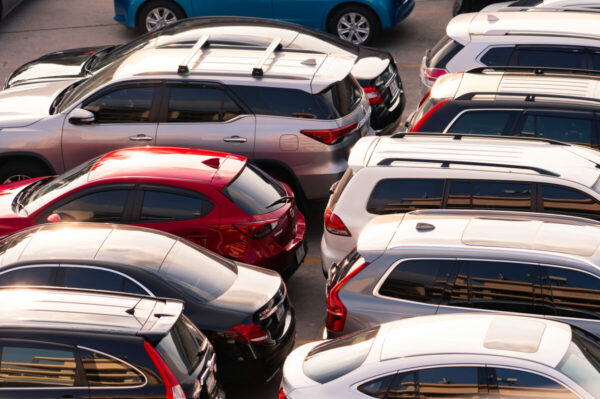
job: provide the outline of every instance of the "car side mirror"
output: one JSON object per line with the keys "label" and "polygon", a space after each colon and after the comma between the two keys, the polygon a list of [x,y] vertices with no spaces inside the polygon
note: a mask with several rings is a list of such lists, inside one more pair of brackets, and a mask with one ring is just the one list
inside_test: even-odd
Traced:
{"label": "car side mirror", "polygon": [[46,222],[51,223],[56,223],[61,222],[62,218],[61,217],[58,213],[52,213],[46,218]]}
{"label": "car side mirror", "polygon": [[95,115],[91,112],[87,110],[81,108],[77,108],[72,111],[69,117],[69,123],[76,125],[89,124],[93,123],[95,120]]}

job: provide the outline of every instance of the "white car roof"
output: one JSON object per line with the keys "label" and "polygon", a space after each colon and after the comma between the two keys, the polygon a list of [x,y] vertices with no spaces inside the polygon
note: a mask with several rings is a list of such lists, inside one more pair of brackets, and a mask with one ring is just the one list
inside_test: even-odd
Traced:
{"label": "white car roof", "polygon": [[[532,8],[554,8],[573,7],[577,8],[588,7],[593,8],[600,7],[600,0],[543,0],[538,4],[534,6],[529,6]],[[514,3],[516,0],[501,2],[492,4],[482,9],[485,12],[502,10]],[[527,7],[516,7],[515,5],[514,9],[518,9],[529,8]]]}
{"label": "white car roof", "polygon": [[512,173],[527,175],[545,175],[575,182],[588,187],[594,187],[600,176],[600,152],[585,147],[552,141],[483,136],[445,134],[430,134],[422,133],[406,134],[401,133],[387,137],[366,137],[359,140],[352,150],[349,159],[349,167],[356,171],[365,167],[376,167],[382,165],[386,167],[418,166],[435,168],[446,167],[463,169]]}
{"label": "white car roof", "polygon": [[566,352],[571,341],[571,328],[566,324],[539,318],[484,314],[452,314],[409,318],[382,325],[383,344],[381,348],[380,359],[382,361],[413,356],[444,354],[467,354],[511,357],[540,363],[554,368],[560,361]]}

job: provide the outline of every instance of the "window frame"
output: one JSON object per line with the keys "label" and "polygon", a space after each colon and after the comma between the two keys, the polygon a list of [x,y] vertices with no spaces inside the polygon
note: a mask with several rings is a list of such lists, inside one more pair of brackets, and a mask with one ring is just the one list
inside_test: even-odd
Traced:
{"label": "window frame", "polygon": [[[401,177],[384,177],[378,180],[373,184],[366,202],[364,206],[364,211],[369,215],[374,215],[374,217],[389,214],[402,214],[407,213],[412,211],[408,210],[398,210],[398,212],[382,213],[373,213],[369,211],[369,204],[373,198],[373,194],[378,184],[386,180],[390,180],[403,181],[409,180],[417,182],[430,181],[434,180],[442,182],[442,186],[440,202],[440,208],[437,209],[444,209],[445,205],[445,196],[448,185],[449,179],[442,177],[435,177],[421,178],[406,176]],[[436,208],[417,208],[414,210],[429,209],[436,209]]]}
{"label": "window frame", "polygon": [[[142,290],[146,292],[146,295],[153,297],[156,297],[149,288],[134,278],[122,272],[112,269],[105,267],[94,265],[70,264],[62,264],[62,263],[58,266],[58,270],[55,274],[55,286],[63,288],[70,288],[79,289],[79,288],[75,287],[67,287],[64,285],[65,273],[67,268],[89,269],[100,270],[106,272],[112,273],[120,276],[128,280],[134,284]],[[107,292],[116,292],[124,294],[137,295],[141,295],[123,291],[101,290]],[[84,288],[80,289],[87,290]]]}
{"label": "window frame", "polygon": [[[138,368],[132,364],[124,360],[101,351],[97,350],[81,345],[76,345],[77,353],[77,359],[81,368],[82,376],[86,384],[86,387],[91,390],[118,389],[138,389],[143,387],[148,384],[148,380],[147,375]],[[134,370],[143,376],[144,382],[143,384],[125,386],[121,386],[117,385],[116,386],[104,385],[99,386],[97,385],[90,385],[86,375],[79,349],[85,350],[91,352],[97,353],[106,357],[114,359],[121,363],[126,365]]]}
{"label": "window frame", "polygon": [[[597,200],[594,196],[590,195],[579,189],[566,185],[561,185],[554,183],[539,182],[534,184],[537,186],[536,191],[537,198],[536,199],[536,208],[535,212],[547,214],[556,213],[556,211],[546,212],[544,206],[543,185],[555,187],[556,189],[570,190],[582,195],[591,199],[600,205],[600,201]],[[600,214],[596,219],[591,215],[584,213],[568,213],[558,213],[556,214],[562,215],[587,218],[600,221]]]}
{"label": "window frame", "polygon": [[508,58],[508,64],[511,65],[510,63],[514,54],[516,49],[516,45],[514,44],[501,44],[497,45],[491,45],[485,48],[476,58],[476,62],[477,62],[483,66],[492,67],[496,66],[497,67],[500,65],[489,65],[482,62],[482,59],[488,52],[497,48],[512,48],[512,52]]}
{"label": "window frame", "polygon": [[[486,362],[485,366],[486,368],[486,374],[490,375],[491,372],[495,379],[496,377],[496,368],[500,368],[527,373],[533,374],[537,376],[545,378],[554,382],[573,394],[575,396],[582,399],[582,395],[581,395],[553,376],[539,371],[511,365],[502,365],[492,362]],[[487,383],[489,395],[494,395],[499,397],[499,390],[497,389],[497,385],[492,385]]]}

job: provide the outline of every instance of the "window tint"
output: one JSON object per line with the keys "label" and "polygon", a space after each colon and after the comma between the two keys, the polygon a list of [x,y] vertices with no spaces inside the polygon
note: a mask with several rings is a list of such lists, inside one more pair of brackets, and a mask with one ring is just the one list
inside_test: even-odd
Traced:
{"label": "window tint", "polygon": [[600,70],[600,51],[592,51],[590,54],[591,60],[592,62],[592,66],[594,70]]}
{"label": "window tint", "polygon": [[95,122],[100,123],[142,123],[149,122],[154,92],[155,88],[151,87],[139,87],[135,88],[128,88],[116,90],[97,99],[85,105],[83,108],[95,114]]}
{"label": "window tint", "polygon": [[201,218],[207,214],[213,209],[213,205],[206,200],[195,197],[171,193],[156,191],[145,191],[144,195],[142,208],[140,216],[140,221],[163,221],[180,220]]}
{"label": "window tint", "polygon": [[62,221],[97,222],[120,222],[129,190],[109,190],[85,195],[74,200],[52,211],[60,215]]}
{"label": "window tint", "polygon": [[471,182],[449,181],[449,188],[447,202],[447,208],[471,208],[471,192],[472,184]]}
{"label": "window tint", "polygon": [[531,210],[531,196],[532,188],[531,184],[527,184],[507,182],[473,182],[472,207],[483,209],[500,209],[527,210]]}
{"label": "window tint", "polygon": [[549,295],[557,316],[600,319],[600,281],[597,277],[583,272],[562,268],[547,266],[541,266],[546,272],[544,280],[545,295]]}
{"label": "window tint", "polygon": [[330,87],[318,94],[319,100],[324,103],[323,108],[328,110],[327,113],[331,112],[338,117],[342,117],[349,114],[358,106],[363,94],[363,90],[355,79],[349,75],[346,78],[330,86]]}
{"label": "window tint", "polygon": [[376,184],[370,196],[367,206],[367,211],[374,214],[382,214],[402,212],[407,212],[418,209],[441,208],[444,185],[444,180],[438,179],[383,179]]}
{"label": "window tint", "polygon": [[428,53],[426,63],[428,67],[435,68],[446,68],[446,64],[461,50],[465,47],[447,36],[444,36]]}
{"label": "window tint", "polygon": [[474,308],[527,313],[534,313],[534,286],[539,280],[538,267],[534,265],[504,262],[486,261],[468,261],[467,263],[470,268],[469,294],[470,302]]}
{"label": "window tint", "polygon": [[514,47],[510,46],[511,47],[494,47],[489,49],[481,56],[480,60],[484,65],[489,66],[508,66]]}
{"label": "window tint", "polygon": [[53,273],[56,269],[56,267],[27,267],[0,274],[0,286],[17,285],[30,285],[35,286],[42,285],[50,285],[50,279]]}
{"label": "window tint", "polygon": [[495,378],[500,398],[510,398],[539,397],[554,399],[575,399],[580,397],[558,383],[545,377],[539,375],[524,371],[501,368],[495,368]]}
{"label": "window tint", "polygon": [[349,183],[354,176],[354,172],[351,168],[347,168],[341,179],[336,183],[335,189],[331,196],[330,203],[330,208],[333,209],[335,205],[338,201],[342,194],[345,188]]}
{"label": "window tint", "polygon": [[562,68],[581,69],[585,69],[585,54],[583,51],[576,49],[552,48],[517,47],[517,65],[520,66],[545,67],[553,67]]}
{"label": "window tint", "polygon": [[63,286],[73,288],[92,289],[148,295],[146,291],[125,277],[113,272],[109,271],[90,268],[78,267],[62,267],[64,274],[64,279]]}
{"label": "window tint", "polygon": [[144,383],[145,379],[140,373],[127,364],[119,360],[96,352],[90,351],[80,348],[79,352],[87,379],[88,385],[93,386],[136,386]]}
{"label": "window tint", "polygon": [[241,111],[232,99],[221,89],[203,86],[195,87],[170,87],[170,93],[168,115],[167,122],[219,122],[228,120],[242,113]]}
{"label": "window tint", "polygon": [[274,203],[286,194],[279,184],[264,172],[250,164],[247,164],[240,174],[227,186],[221,192],[246,213],[250,215],[259,215],[274,211],[282,207],[285,202]]}
{"label": "window tint", "polygon": [[478,367],[441,367],[419,370],[418,373],[418,387],[419,399],[436,398],[477,398],[479,393],[478,372]]}
{"label": "window tint", "polygon": [[415,378],[416,372],[408,372],[406,373],[401,373],[397,374],[389,388],[388,393],[387,399],[410,399],[417,398],[417,384]]}
{"label": "window tint", "polygon": [[379,291],[380,295],[401,299],[434,304],[439,304],[442,298],[444,291],[444,286],[451,270],[454,261],[450,260],[411,260],[399,263],[386,279]]}
{"label": "window tint", "polygon": [[180,381],[185,380],[192,374],[203,358],[203,354],[207,347],[205,342],[206,338],[198,332],[195,326],[183,315],[174,325],[169,332],[159,343],[156,348],[158,352],[165,360]]}
{"label": "window tint", "polygon": [[482,134],[499,135],[508,130],[508,124],[512,125],[513,120],[518,113],[517,111],[486,111],[478,110],[464,113],[448,130],[449,133],[465,133]]}
{"label": "window tint", "polygon": [[562,141],[591,145],[592,127],[592,121],[588,119],[548,116],[539,116],[529,115],[521,132],[522,136],[538,137]]}
{"label": "window tint", "polygon": [[543,208],[545,212],[586,216],[596,219],[600,217],[600,204],[590,197],[580,192],[567,188],[548,185],[542,185]]}
{"label": "window tint", "polygon": [[74,353],[70,350],[59,350],[30,347],[4,346],[1,348],[0,369],[0,387],[70,387],[75,385],[76,369],[76,363]]}
{"label": "window tint", "polygon": [[395,374],[392,374],[385,376],[363,384],[357,388],[360,392],[371,397],[376,398],[385,399],[389,387],[392,381],[394,380]]}

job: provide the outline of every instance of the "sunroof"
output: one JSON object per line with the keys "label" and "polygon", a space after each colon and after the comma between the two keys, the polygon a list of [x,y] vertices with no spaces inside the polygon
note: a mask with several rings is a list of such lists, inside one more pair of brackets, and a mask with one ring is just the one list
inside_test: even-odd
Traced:
{"label": "sunroof", "polygon": [[516,320],[512,318],[496,318],[491,321],[484,340],[484,347],[488,349],[498,350],[513,351],[527,353],[534,353],[538,350],[546,325],[545,323],[533,320]]}

